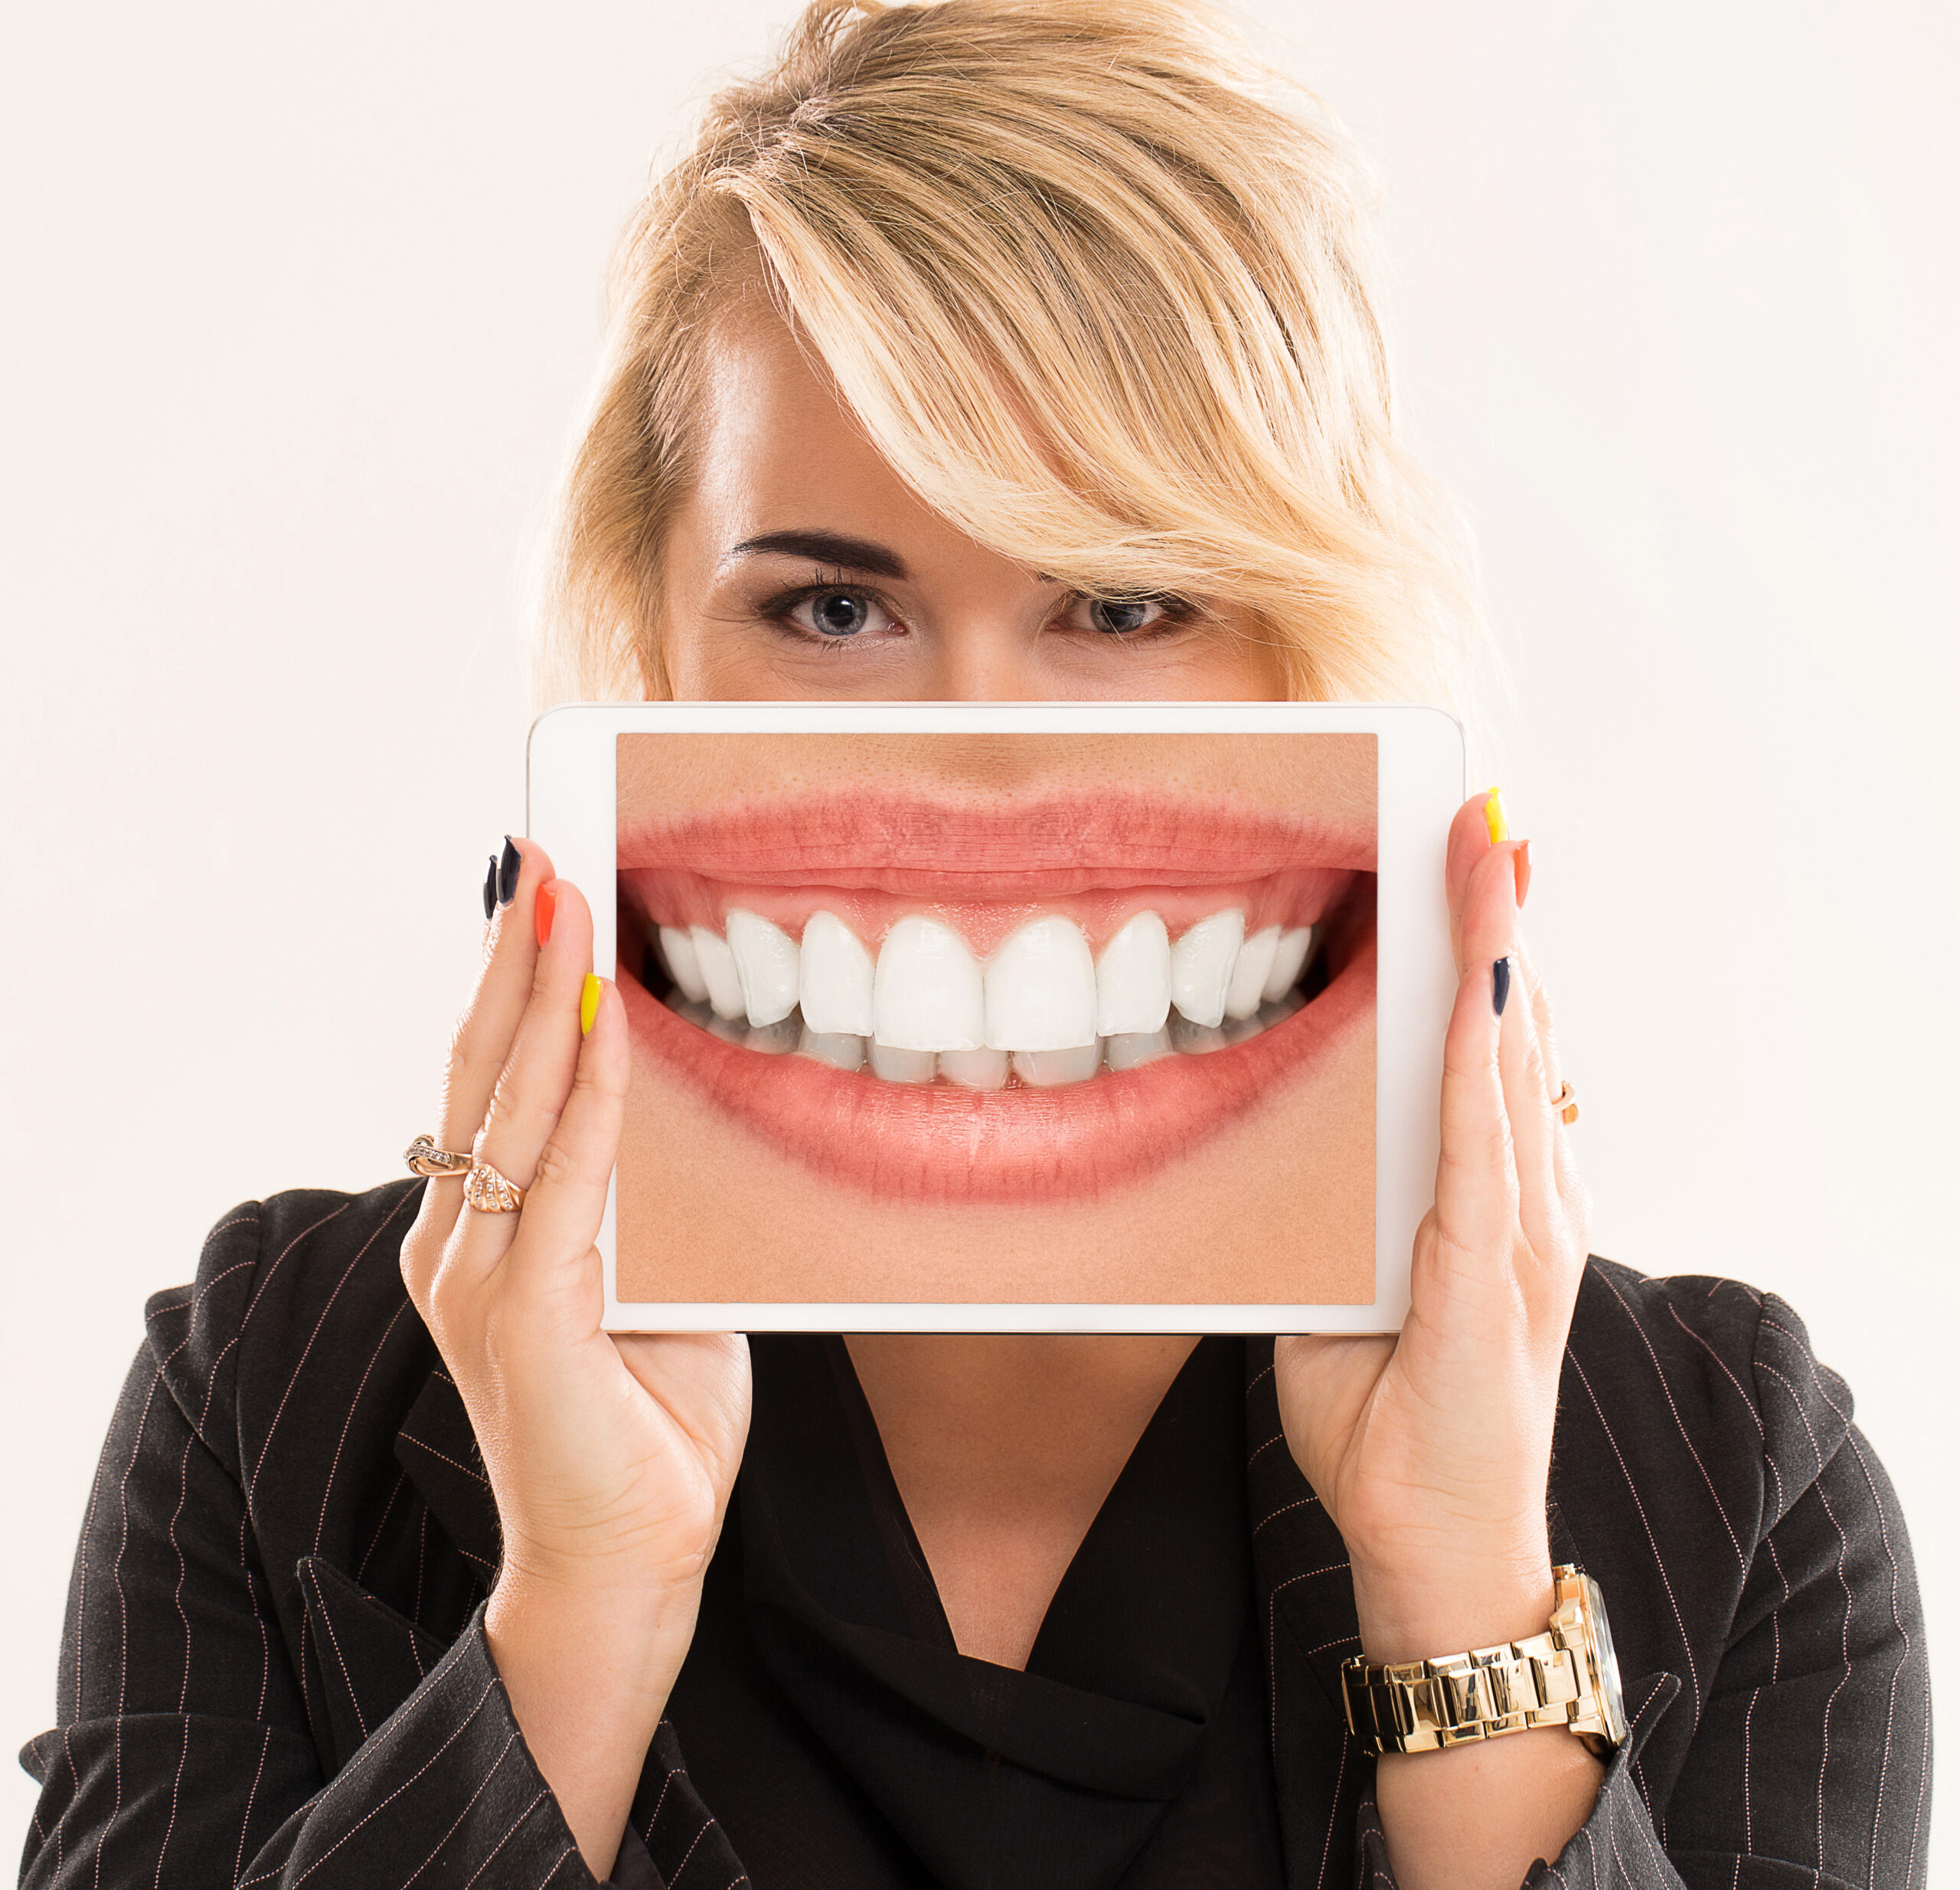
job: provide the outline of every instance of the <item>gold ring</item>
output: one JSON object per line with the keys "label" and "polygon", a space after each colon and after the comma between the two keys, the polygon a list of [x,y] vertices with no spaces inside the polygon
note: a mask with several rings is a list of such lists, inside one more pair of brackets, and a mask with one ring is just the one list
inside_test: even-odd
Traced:
{"label": "gold ring", "polygon": [[525,1192],[489,1164],[479,1160],[475,1161],[464,1181],[465,1201],[469,1207],[484,1212],[499,1213],[515,1211],[521,1208]]}
{"label": "gold ring", "polygon": [[1559,1095],[1552,1100],[1551,1107],[1565,1123],[1570,1125],[1576,1122],[1579,1113],[1578,1107],[1575,1100],[1576,1092],[1574,1086],[1569,1081],[1563,1081]]}
{"label": "gold ring", "polygon": [[466,1175],[473,1160],[472,1154],[438,1149],[431,1135],[424,1134],[418,1136],[404,1153],[404,1160],[411,1172],[427,1178],[438,1178],[452,1174]]}

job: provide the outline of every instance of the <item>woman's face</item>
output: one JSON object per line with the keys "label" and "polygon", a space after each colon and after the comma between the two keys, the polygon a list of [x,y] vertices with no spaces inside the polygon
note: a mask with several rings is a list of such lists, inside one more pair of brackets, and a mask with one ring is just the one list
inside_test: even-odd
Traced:
{"label": "woman's face", "polygon": [[699,479],[671,525],[665,554],[665,660],[678,698],[1056,699],[1278,699],[1287,692],[1279,656],[1247,612],[1200,600],[1099,603],[983,547],[925,506],[886,464],[778,318],[764,311],[730,324],[717,346],[702,425]]}

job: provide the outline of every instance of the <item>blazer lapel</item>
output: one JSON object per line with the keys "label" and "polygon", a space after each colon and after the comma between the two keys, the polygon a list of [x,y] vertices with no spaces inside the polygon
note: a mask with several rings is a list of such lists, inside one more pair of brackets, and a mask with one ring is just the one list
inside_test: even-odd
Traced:
{"label": "blazer lapel", "polygon": [[1301,1653],[1344,1725],[1345,1717],[1340,1671],[1342,1663],[1360,1651],[1358,1626],[1348,1555],[1338,1529],[1290,1454],[1280,1421],[1272,1365],[1272,1340],[1248,1340],[1246,1427],[1248,1510],[1257,1587],[1269,1637],[1268,1663],[1273,1659],[1270,1637],[1282,1631],[1293,1634]]}
{"label": "blazer lapel", "polygon": [[328,1776],[335,1774],[419,1684],[445,1652],[442,1645],[319,1555],[309,1555],[296,1565],[303,1605],[302,1682],[310,1728]]}
{"label": "blazer lapel", "polygon": [[495,1576],[501,1554],[501,1533],[493,1497],[465,1407],[452,1381],[439,1364],[430,1375],[397,1435],[394,1448],[396,1459],[426,1500],[432,1512],[486,1588]]}
{"label": "blazer lapel", "polygon": [[1246,1486],[1259,1631],[1262,1635],[1270,1705],[1274,1774],[1288,1882],[1297,1885],[1344,1882],[1351,1877],[1360,1801],[1372,1789],[1374,1764],[1348,1733],[1340,1673],[1342,1662],[1361,1650],[1349,1560],[1342,1538],[1290,1453],[1279,1419],[1271,1339],[1249,1339],[1246,1346]]}

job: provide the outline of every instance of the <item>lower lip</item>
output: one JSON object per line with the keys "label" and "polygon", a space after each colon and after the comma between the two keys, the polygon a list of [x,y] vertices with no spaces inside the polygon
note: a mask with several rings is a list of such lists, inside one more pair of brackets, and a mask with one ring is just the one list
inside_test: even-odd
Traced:
{"label": "lower lip", "polygon": [[618,982],[629,1019],[636,1059],[660,1081],[688,1091],[713,1111],[822,1176],[884,1201],[929,1205],[1041,1205],[1092,1199],[1133,1183],[1186,1156],[1285,1087],[1305,1079],[1373,1014],[1376,946],[1370,930],[1323,990],[1288,1020],[1238,1045],[1197,1055],[1176,1055],[1064,1087],[971,1091],[941,1084],[910,1086],[837,1071],[800,1055],[767,1055],[733,1045],[678,1018],[622,968]]}

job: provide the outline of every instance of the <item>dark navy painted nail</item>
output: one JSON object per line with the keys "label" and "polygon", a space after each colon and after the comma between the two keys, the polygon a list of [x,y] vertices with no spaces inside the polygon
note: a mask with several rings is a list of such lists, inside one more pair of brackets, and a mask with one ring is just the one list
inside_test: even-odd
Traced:
{"label": "dark navy painted nail", "polygon": [[521,867],[521,856],[509,836],[506,835],[503,850],[497,867],[497,900],[499,905],[508,906],[514,898]]}
{"label": "dark navy painted nail", "polygon": [[487,924],[493,917],[495,904],[498,873],[498,859],[493,854],[490,858],[482,888],[482,901],[485,920]]}
{"label": "dark navy painted nail", "polygon": [[1511,960],[1508,956],[1494,961],[1492,970],[1493,983],[1492,992],[1494,1010],[1501,1018],[1505,1008],[1510,991],[1511,979]]}

